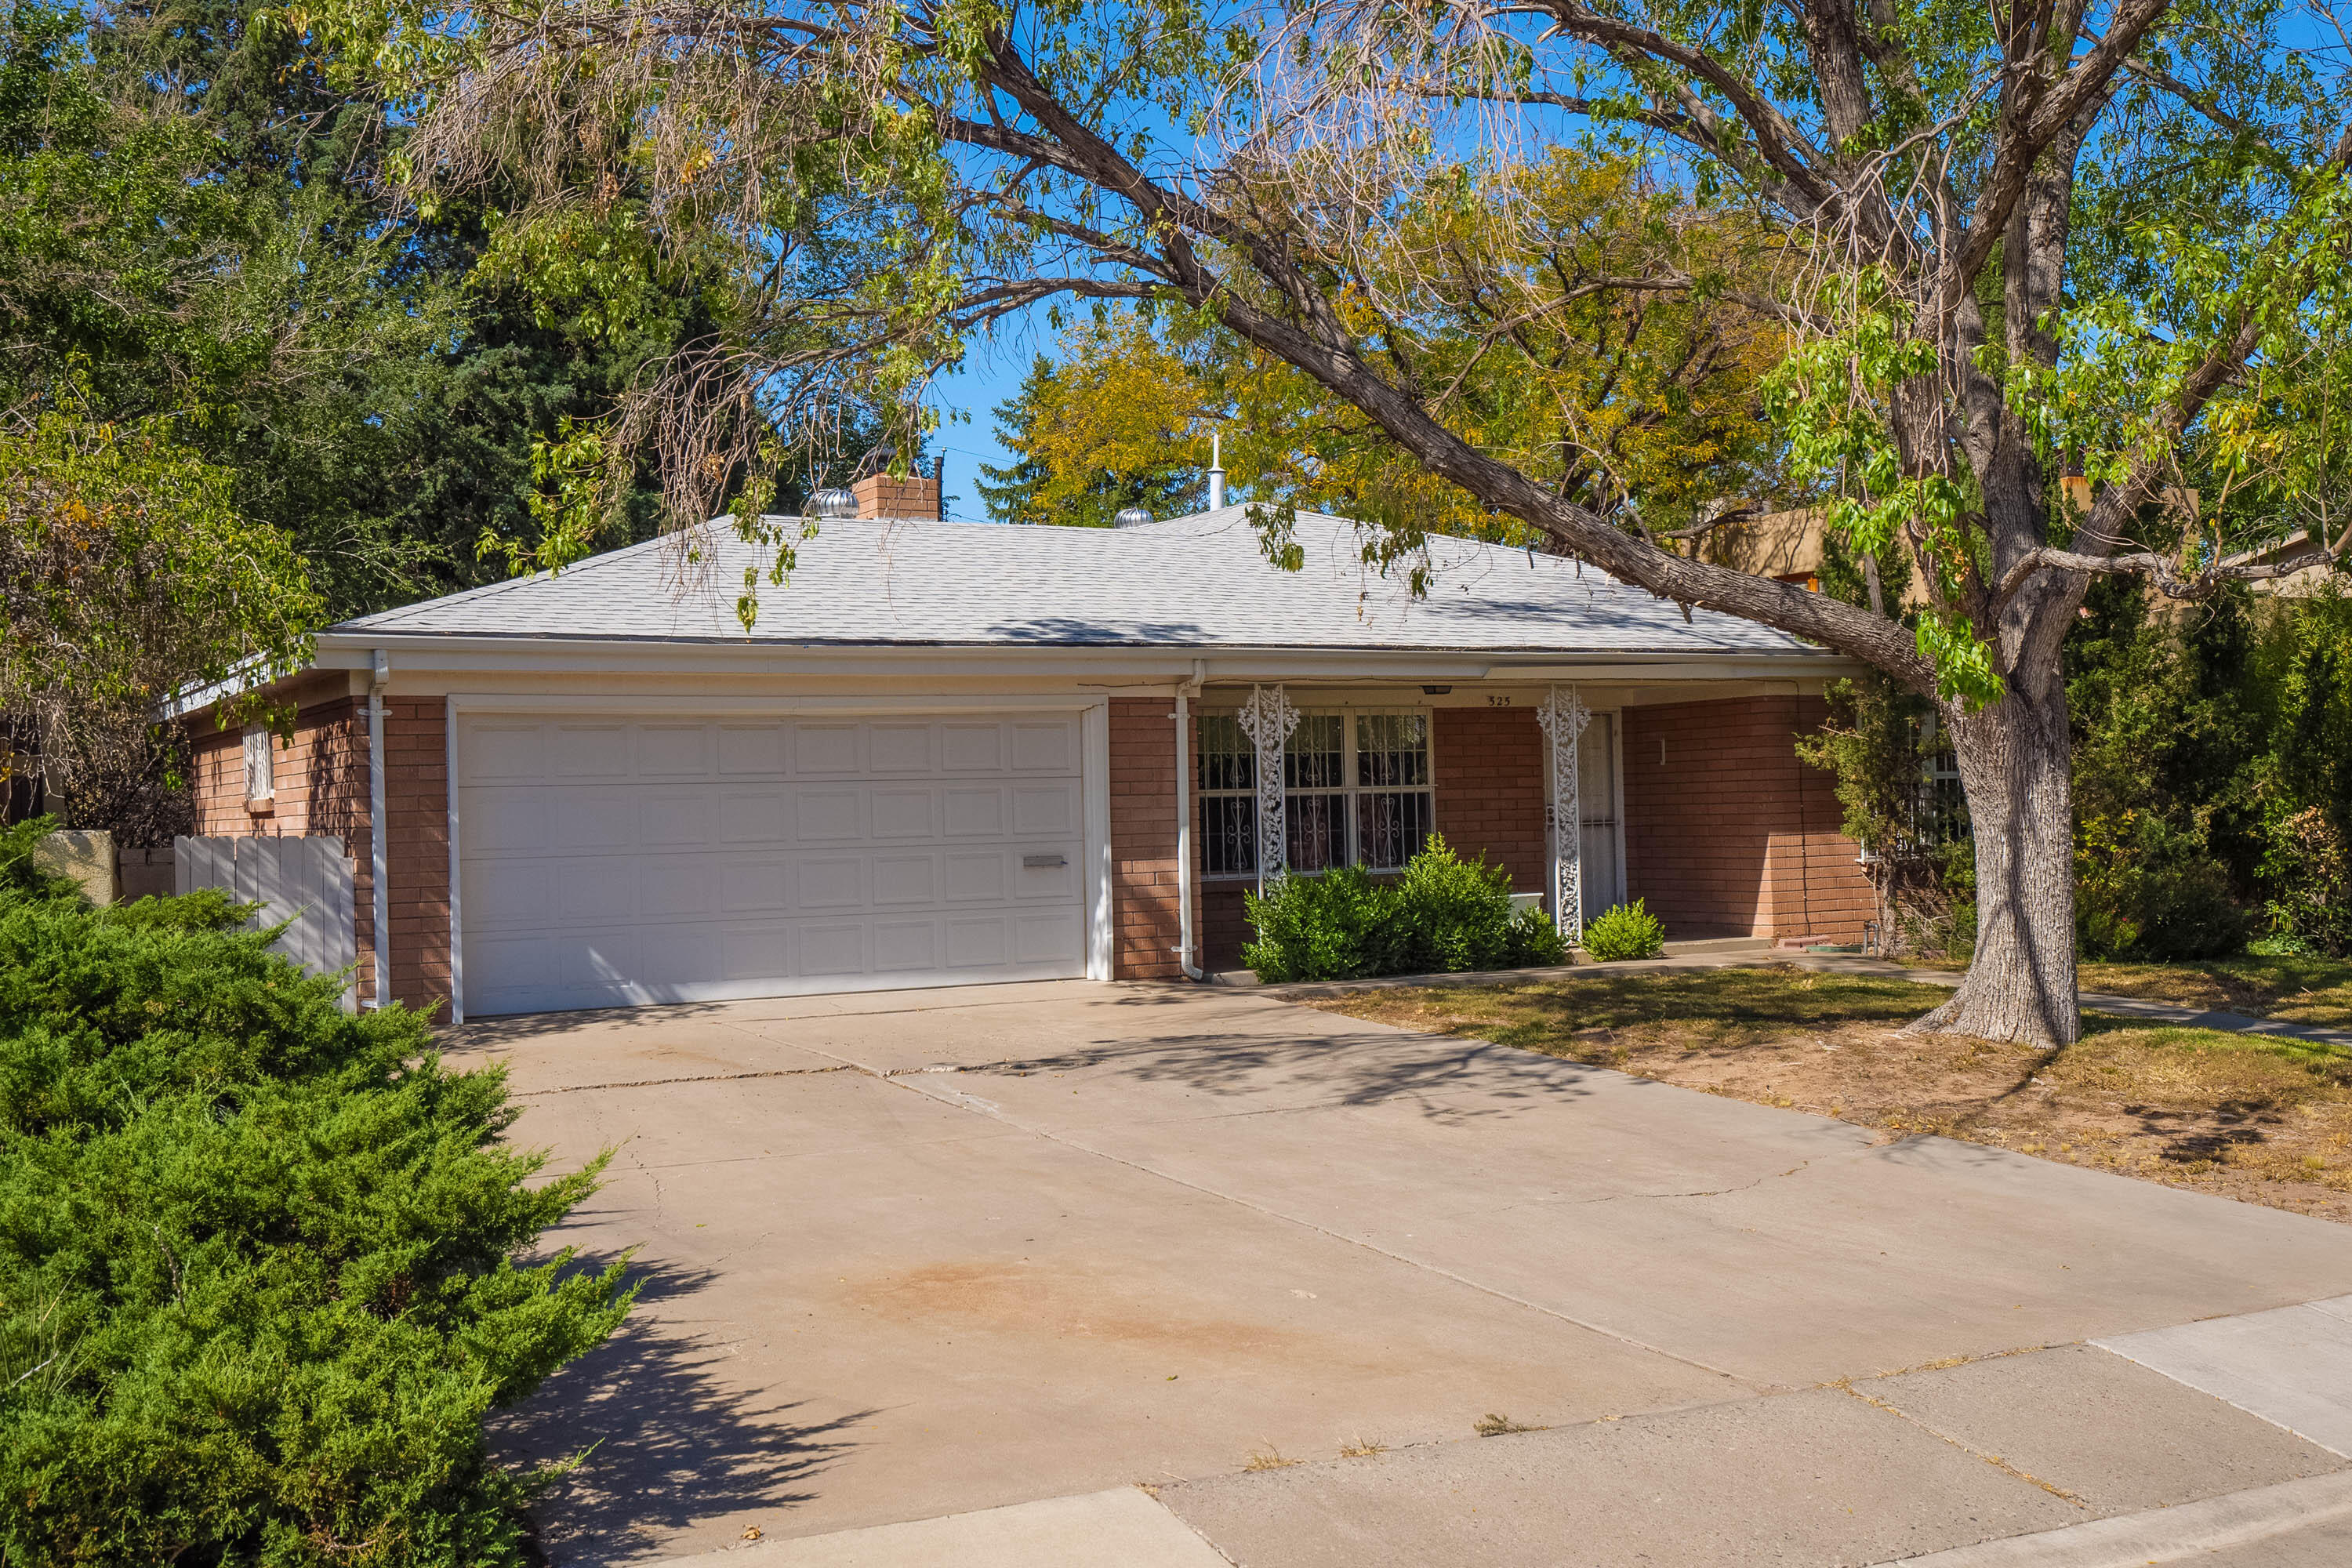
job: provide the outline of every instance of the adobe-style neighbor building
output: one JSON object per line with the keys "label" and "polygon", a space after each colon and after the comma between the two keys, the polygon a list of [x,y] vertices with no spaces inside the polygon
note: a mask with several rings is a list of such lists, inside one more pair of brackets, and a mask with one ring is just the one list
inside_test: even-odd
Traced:
{"label": "adobe-style neighbor building", "polygon": [[1304,571],[1272,568],[1241,507],[1111,531],[862,518],[828,521],[745,635],[734,602],[752,552],[730,532],[697,578],[665,542],[347,623],[320,636],[313,665],[283,684],[299,710],[291,749],[196,720],[200,833],[339,834],[357,864],[359,994],[477,1016],[549,1009],[1042,978],[1161,979],[1235,965],[1260,866],[1400,865],[1431,831],[1507,868],[1517,888],[1592,911],[1643,897],[1671,935],[1858,940],[1872,901],[1825,775],[1797,762],[1791,739],[1821,720],[1822,682],[1853,668],[1840,657],[1739,619],[1679,608],[1578,563],[1482,543],[1437,539],[1425,599],[1362,564],[1354,524],[1310,513],[1297,520]]}

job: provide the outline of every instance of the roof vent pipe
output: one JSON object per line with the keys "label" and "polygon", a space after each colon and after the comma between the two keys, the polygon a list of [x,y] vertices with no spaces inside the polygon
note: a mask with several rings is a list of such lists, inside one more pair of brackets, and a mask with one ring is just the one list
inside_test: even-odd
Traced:
{"label": "roof vent pipe", "polygon": [[1224,471],[1222,467],[1221,453],[1221,432],[1212,430],[1213,447],[1212,465],[1208,471],[1208,510],[1221,510],[1224,505]]}

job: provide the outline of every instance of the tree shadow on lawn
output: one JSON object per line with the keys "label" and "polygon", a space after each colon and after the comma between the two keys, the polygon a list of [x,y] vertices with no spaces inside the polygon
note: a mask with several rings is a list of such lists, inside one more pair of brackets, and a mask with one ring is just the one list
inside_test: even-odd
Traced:
{"label": "tree shadow on lawn", "polygon": [[731,1352],[683,1327],[647,1314],[648,1305],[693,1294],[714,1278],[706,1272],[664,1268],[640,1274],[637,1309],[614,1337],[555,1374],[520,1406],[492,1417],[488,1433],[494,1458],[526,1467],[583,1456],[582,1462],[533,1502],[539,1545],[553,1568],[649,1552],[694,1524],[754,1509],[788,1510],[813,1499],[812,1480],[856,1443],[853,1433],[874,1411],[857,1411],[818,1419],[795,1402],[729,1385],[719,1373]]}

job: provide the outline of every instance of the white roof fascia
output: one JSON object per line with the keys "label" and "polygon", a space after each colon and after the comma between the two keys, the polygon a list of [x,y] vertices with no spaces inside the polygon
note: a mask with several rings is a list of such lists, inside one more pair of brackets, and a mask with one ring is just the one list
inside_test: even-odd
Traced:
{"label": "white roof fascia", "polygon": [[1826,649],[1748,650],[1696,658],[1688,654],[1597,654],[1565,662],[1558,652],[1439,649],[1310,649],[1264,647],[970,645],[740,644],[657,640],[336,633],[320,637],[314,668],[366,670],[379,647],[400,657],[403,670],[463,674],[734,673],[776,675],[971,675],[983,668],[1021,675],[1139,676],[1189,680],[1196,661],[1206,661],[1209,680],[1357,678],[1389,674],[1396,679],[1555,680],[1624,679],[1706,679],[1836,676],[1860,669],[1858,662]]}

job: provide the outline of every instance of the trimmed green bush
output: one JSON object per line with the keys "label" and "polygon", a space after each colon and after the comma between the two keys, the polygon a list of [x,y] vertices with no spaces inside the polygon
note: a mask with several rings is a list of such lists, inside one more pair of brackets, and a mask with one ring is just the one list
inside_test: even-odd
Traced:
{"label": "trimmed green bush", "polygon": [[1658,957],[1663,952],[1664,934],[1662,923],[1646,910],[1644,900],[1635,900],[1632,904],[1615,906],[1586,923],[1581,945],[1588,955],[1596,961],[1608,962]]}
{"label": "trimmed green bush", "polygon": [[1381,880],[1359,866],[1283,879],[1266,896],[1246,895],[1244,909],[1257,938],[1244,949],[1244,961],[1266,983],[1359,978],[1394,973],[1498,969],[1561,963],[1567,954],[1558,932],[1540,910],[1512,911],[1509,873],[1483,860],[1465,862],[1435,836],[1394,880]]}
{"label": "trimmed green bush", "polygon": [[562,1251],[530,1268],[515,1261],[594,1188],[600,1166],[541,1183],[546,1156],[500,1145],[513,1115],[500,1070],[446,1071],[430,1050],[425,1019],[404,1010],[345,1015],[337,979],[310,977],[269,950],[275,933],[238,931],[248,911],[213,891],[99,910],[28,863],[40,822],[0,832],[0,1563],[471,1565],[524,1562],[521,1505],[532,1479],[492,1464],[482,1422],[614,1331],[631,1302],[621,1265],[589,1272]]}

